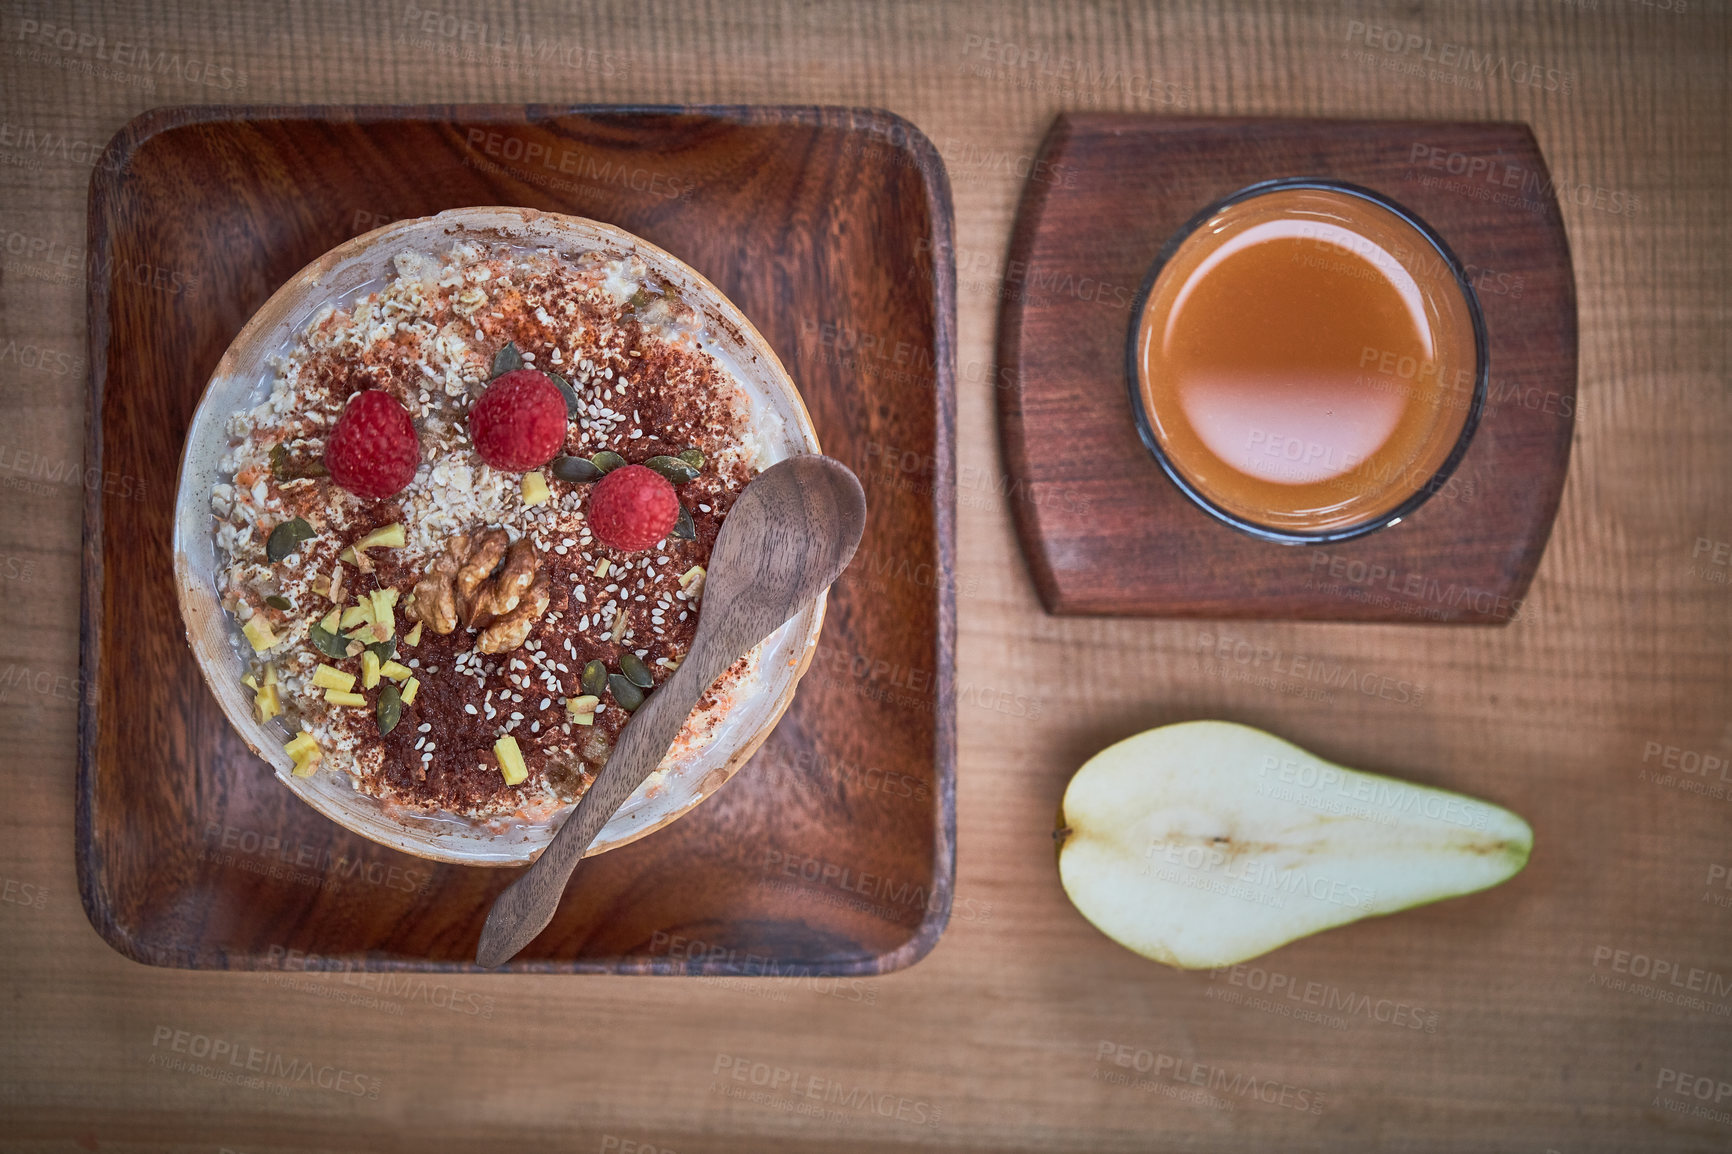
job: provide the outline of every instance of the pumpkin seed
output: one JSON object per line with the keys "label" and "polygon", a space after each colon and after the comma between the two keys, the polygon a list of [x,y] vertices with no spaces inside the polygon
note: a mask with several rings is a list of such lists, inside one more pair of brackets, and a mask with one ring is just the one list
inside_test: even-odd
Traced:
{"label": "pumpkin seed", "polygon": [[704,462],[704,456],[701,450],[694,447],[684,450],[677,455],[679,459],[690,465],[693,469],[702,469]]}
{"label": "pumpkin seed", "polygon": [[275,594],[265,597],[265,603],[269,606],[284,611],[289,611],[292,607],[288,599],[278,594]]}
{"label": "pumpkin seed", "polygon": [[669,536],[677,539],[688,540],[694,540],[696,536],[695,526],[688,509],[681,503],[679,514],[675,527],[670,531]]}
{"label": "pumpkin seed", "polygon": [[273,563],[279,562],[296,551],[302,543],[314,538],[316,534],[308,522],[301,518],[297,517],[281,523],[274,528],[267,541],[266,551],[268,559]]}
{"label": "pumpkin seed", "polygon": [[645,465],[659,473],[674,484],[684,484],[696,479],[699,471],[687,462],[677,457],[661,455],[650,458],[644,462]]}
{"label": "pumpkin seed", "polygon": [[581,402],[572,386],[560,374],[549,372],[544,374],[550,378],[565,398],[568,420],[574,420],[578,418],[582,410]]}
{"label": "pumpkin seed", "polygon": [[593,455],[590,460],[603,474],[624,466],[627,462],[617,453],[607,450],[603,450]]}
{"label": "pumpkin seed", "polygon": [[644,662],[633,652],[625,651],[619,658],[620,667],[625,676],[636,686],[643,689],[652,688],[654,684],[653,677]]}
{"label": "pumpkin seed", "polygon": [[572,456],[558,456],[550,462],[548,469],[556,479],[570,483],[582,483],[591,482],[598,479],[603,475],[603,471],[590,460],[585,458]]}
{"label": "pumpkin seed", "polygon": [[506,373],[522,368],[524,364],[521,354],[514,342],[508,342],[496,352],[491,365],[489,380],[494,379]]}
{"label": "pumpkin seed", "polygon": [[339,660],[348,657],[349,641],[325,629],[316,622],[309,626],[308,636],[314,647],[327,656]]}
{"label": "pumpkin seed", "polygon": [[380,689],[377,707],[377,718],[381,736],[388,735],[401,720],[401,694],[396,685],[387,683]]}
{"label": "pumpkin seed", "polygon": [[394,637],[381,642],[366,644],[365,648],[374,653],[382,664],[394,658],[396,646],[396,638]]}
{"label": "pumpkin seed", "polygon": [[641,689],[623,674],[611,674],[608,678],[608,689],[623,710],[629,713],[633,712],[643,704],[645,696]]}
{"label": "pumpkin seed", "polygon": [[580,680],[584,693],[598,696],[608,687],[608,674],[604,663],[599,660],[591,660],[583,669]]}

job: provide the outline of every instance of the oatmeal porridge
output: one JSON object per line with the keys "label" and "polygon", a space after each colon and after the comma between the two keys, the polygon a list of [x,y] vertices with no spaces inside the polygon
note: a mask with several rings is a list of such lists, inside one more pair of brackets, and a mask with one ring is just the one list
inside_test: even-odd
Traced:
{"label": "oatmeal porridge", "polygon": [[[632,712],[682,661],[697,627],[708,555],[731,503],[765,462],[741,385],[705,347],[699,317],[635,257],[603,252],[572,258],[467,241],[436,256],[401,253],[386,287],[313,317],[276,370],[267,399],[229,422],[231,446],[211,496],[222,605],[242,626],[257,719],[285,726],[296,775],[335,773],[390,806],[481,821],[538,820],[582,796]],[[675,754],[701,747],[758,676],[749,655],[710,689],[675,744]]]}

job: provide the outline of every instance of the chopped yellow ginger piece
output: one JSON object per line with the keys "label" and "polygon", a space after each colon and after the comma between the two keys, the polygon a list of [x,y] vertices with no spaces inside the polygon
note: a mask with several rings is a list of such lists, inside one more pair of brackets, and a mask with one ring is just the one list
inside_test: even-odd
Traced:
{"label": "chopped yellow ginger piece", "polygon": [[293,759],[295,763],[292,773],[297,777],[307,777],[312,775],[322,757],[322,752],[310,734],[303,729],[297,736],[285,744],[284,749]]}
{"label": "chopped yellow ginger piece", "polygon": [[604,557],[598,562],[593,571],[593,575],[597,577],[605,577],[610,567],[610,563],[608,559]]}
{"label": "chopped yellow ginger piece", "polygon": [[544,474],[538,470],[525,473],[520,488],[522,499],[525,505],[532,507],[541,505],[549,499],[550,493]]}
{"label": "chopped yellow ginger piece", "polygon": [[400,523],[394,523],[374,530],[353,544],[351,548],[357,551],[377,547],[403,548],[406,544],[406,528]]}
{"label": "chopped yellow ginger piece", "polygon": [[402,704],[407,705],[413,703],[418,692],[420,683],[417,677],[411,677],[405,682],[400,694],[400,700]]}
{"label": "chopped yellow ginger piece", "polygon": [[383,662],[380,668],[380,673],[385,677],[397,681],[403,681],[412,677],[414,672],[408,667],[394,660]]}
{"label": "chopped yellow ginger piece", "polygon": [[363,688],[370,689],[374,688],[379,684],[381,663],[377,654],[371,649],[363,651],[361,658],[362,669],[361,680]]}
{"label": "chopped yellow ginger piece", "polygon": [[679,585],[686,593],[688,598],[695,603],[701,599],[704,584],[708,573],[703,566],[694,565],[679,578]]}
{"label": "chopped yellow ginger piece", "polygon": [[571,715],[569,719],[572,723],[587,726],[593,726],[595,717],[594,712],[592,712]]}
{"label": "chopped yellow ginger piece", "polygon": [[352,692],[344,692],[332,689],[328,689],[325,694],[326,701],[334,705],[354,707],[364,707],[367,703],[363,694]]}
{"label": "chopped yellow ginger piece", "polygon": [[264,652],[279,643],[270,623],[261,612],[256,614],[242,625],[243,631],[255,652]]}
{"label": "chopped yellow ginger piece", "polygon": [[494,752],[499,763],[502,775],[506,783],[513,785],[518,784],[527,779],[527,767],[521,751],[515,738],[509,734],[499,738],[494,745]]}
{"label": "chopped yellow ginger piece", "polygon": [[340,621],[340,629],[347,631],[359,624],[365,623],[370,624],[373,620],[373,604],[369,596],[362,596],[358,604],[343,611]]}
{"label": "chopped yellow ginger piece", "polygon": [[339,632],[340,628],[341,608],[333,608],[319,623],[321,628],[333,634]]}
{"label": "chopped yellow ginger piece", "polygon": [[252,673],[248,673],[241,679],[243,684],[249,688],[256,691],[260,688],[259,683]]}
{"label": "chopped yellow ginger piece", "polygon": [[277,678],[274,666],[266,665],[263,684],[257,686],[255,697],[255,707],[261,724],[282,713],[280,697],[277,687]]}
{"label": "chopped yellow ginger piece", "polygon": [[402,639],[404,644],[412,647],[418,644],[421,637],[422,629],[422,622],[417,622],[407,635]]}
{"label": "chopped yellow ginger piece", "polygon": [[343,692],[351,691],[356,679],[354,674],[347,673],[330,666],[321,664],[315,669],[311,678],[311,683],[321,689],[333,689]]}
{"label": "chopped yellow ginger piece", "polygon": [[599,702],[598,696],[586,694],[568,699],[565,703],[566,710],[571,714],[592,713]]}
{"label": "chopped yellow ginger piece", "polygon": [[398,595],[395,590],[374,591],[370,598],[372,608],[373,634],[377,641],[384,641],[390,639],[395,629],[393,606]]}

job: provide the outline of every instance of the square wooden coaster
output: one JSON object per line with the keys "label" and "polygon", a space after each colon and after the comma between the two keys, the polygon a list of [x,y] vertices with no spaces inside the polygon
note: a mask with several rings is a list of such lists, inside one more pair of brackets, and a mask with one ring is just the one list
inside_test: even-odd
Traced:
{"label": "square wooden coaster", "polygon": [[[1000,432],[1022,545],[1046,609],[1061,614],[1500,624],[1515,619],[1550,532],[1567,469],[1576,405],[1576,308],[1571,258],[1549,172],[1529,127],[1513,123],[1161,117],[1064,113],[1049,131],[1021,202],[1009,253],[998,336]],[[1126,377],[1126,344],[1137,295],[1162,246],[1200,209],[1250,184],[1295,176],[1341,180],[1371,188],[1415,212],[1442,236],[1463,263],[1482,306],[1491,373],[1483,413],[1465,457],[1443,488],[1399,524],[1341,544],[1289,545],[1260,540],[1226,526],[1199,509],[1167,478],[1136,432]]]}

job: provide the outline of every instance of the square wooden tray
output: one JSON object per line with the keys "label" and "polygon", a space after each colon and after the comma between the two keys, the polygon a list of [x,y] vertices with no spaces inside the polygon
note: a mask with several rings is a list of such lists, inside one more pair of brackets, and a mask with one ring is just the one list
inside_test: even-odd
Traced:
{"label": "square wooden tray", "polygon": [[[349,834],[292,797],[229,728],[196,670],[175,605],[169,531],[183,434],[210,372],[244,322],[285,279],[337,243],[389,221],[469,205],[518,205],[590,217],[623,227],[673,252],[711,279],[760,327],[799,384],[825,450],[868,479],[869,523],[857,562],[832,590],[820,648],[790,710],[754,759],[714,796],[666,829],[585,863],[552,926],[509,966],[524,971],[736,974],[865,974],[908,966],[932,947],[947,921],[954,872],[953,545],[954,279],[949,188],[935,149],[911,125],[884,111],[794,107],[170,108],[140,116],[116,137],[93,177],[90,200],[88,467],[128,483],[86,488],[77,844],[79,885],[89,919],[113,948],[141,962],[193,968],[468,969],[489,904],[519,871],[443,866],[400,854]],[[885,445],[922,462],[916,484],[870,483]],[[860,371],[860,344],[905,357]]]}
{"label": "square wooden tray", "polygon": [[[998,338],[1000,427],[1007,469],[1023,486],[1014,510],[1025,555],[1047,610],[1066,614],[1503,624],[1515,619],[1549,535],[1565,479],[1574,426],[1577,351],[1575,293],[1569,250],[1549,172],[1531,131],[1523,124],[1062,114],[1052,125],[1025,188],[1010,249]],[[1224,525],[1196,506],[1166,477],[1135,431],[1127,386],[1126,344],[1138,293],[1163,244],[1203,207],[1256,182],[1285,177],[1328,178],[1369,187],[1417,213],[1450,244],[1475,287],[1487,328],[1490,380],[1480,422],[1464,457],[1443,487],[1401,523],[1348,542],[1297,546],[1263,541]]]}

